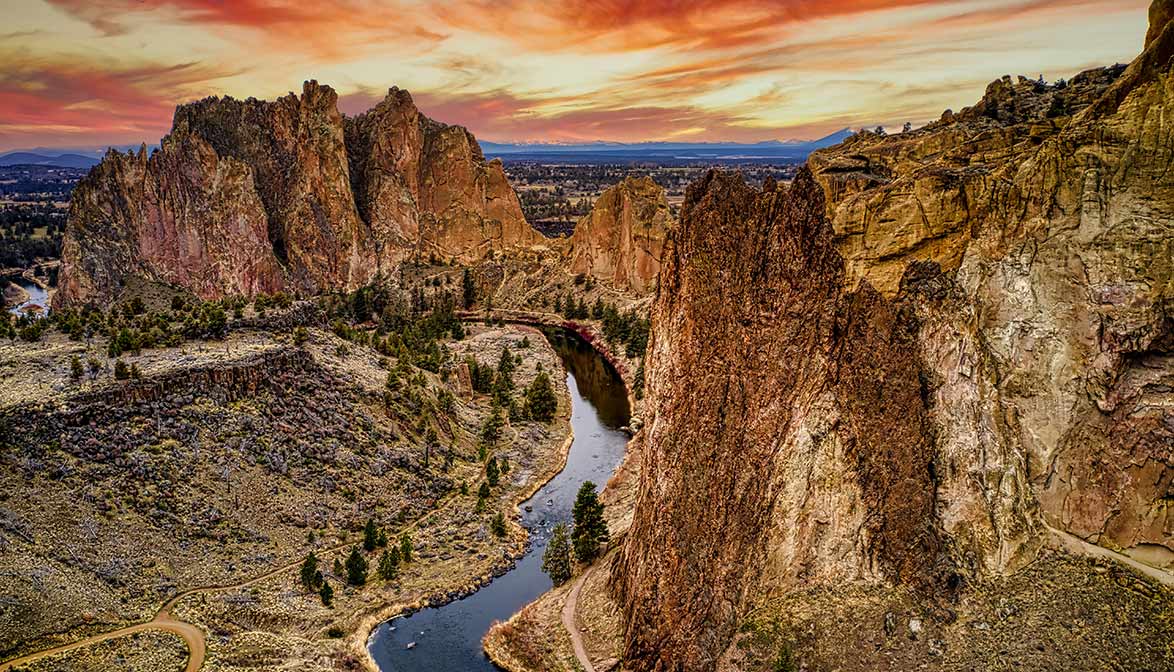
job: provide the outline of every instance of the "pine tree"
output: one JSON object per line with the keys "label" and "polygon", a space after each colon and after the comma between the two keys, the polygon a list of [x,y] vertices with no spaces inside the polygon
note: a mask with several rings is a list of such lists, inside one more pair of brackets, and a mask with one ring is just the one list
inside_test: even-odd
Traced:
{"label": "pine tree", "polygon": [[313,590],[317,587],[315,581],[321,576],[318,567],[318,560],[315,554],[311,551],[304,560],[300,572],[300,580],[303,587],[307,590]]}
{"label": "pine tree", "polygon": [[462,279],[462,296],[464,308],[468,309],[476,302],[476,287],[470,271],[467,267],[463,272]]}
{"label": "pine tree", "polygon": [[378,544],[378,531],[374,522],[370,517],[365,524],[364,531],[363,548],[368,552],[374,551]]}
{"label": "pine tree", "polygon": [[352,585],[360,586],[366,583],[368,568],[368,563],[362,556],[357,546],[352,546],[351,551],[346,561],[347,582]]}
{"label": "pine tree", "polygon": [[381,555],[378,567],[378,571],[379,577],[385,581],[390,581],[395,579],[398,573],[398,558],[393,559],[391,551],[385,550]]}
{"label": "pine tree", "polygon": [[507,532],[506,525],[503,513],[499,511],[494,517],[491,522],[491,530],[493,534],[500,538],[504,538]]}
{"label": "pine tree", "polygon": [[329,583],[323,580],[319,593],[322,604],[327,607],[331,607],[333,596],[333,590]]}
{"label": "pine tree", "polygon": [[609,533],[603,516],[604,508],[597,495],[594,482],[585,481],[579,490],[573,509],[574,526],[572,539],[575,555],[581,562],[590,562],[598,555],[599,545],[609,541]]}
{"label": "pine tree", "polygon": [[412,559],[413,544],[407,532],[401,533],[400,542],[400,553],[402,562],[406,563],[410,563]]}
{"label": "pine tree", "polygon": [[543,555],[542,570],[546,572],[556,586],[565,583],[571,577],[571,554],[566,525],[561,522],[554,527],[552,535]]}
{"label": "pine tree", "polygon": [[497,487],[499,480],[499,474],[500,474],[496,459],[491,456],[486,466],[486,481],[490,487]]}
{"label": "pine tree", "polygon": [[548,422],[554,418],[558,403],[548,373],[541,371],[527,389],[525,395],[526,413],[533,419],[542,422]]}
{"label": "pine tree", "polygon": [[77,355],[73,355],[70,364],[70,371],[71,379],[76,383],[82,378],[83,372],[83,367],[80,359]]}

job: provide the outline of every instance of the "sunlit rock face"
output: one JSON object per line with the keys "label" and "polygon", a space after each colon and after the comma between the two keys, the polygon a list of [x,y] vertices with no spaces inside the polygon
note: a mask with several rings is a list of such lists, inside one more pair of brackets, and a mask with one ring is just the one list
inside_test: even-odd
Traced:
{"label": "sunlit rock face", "polygon": [[571,272],[588,274],[622,288],[645,294],[653,290],[660,266],[664,240],[672,220],[665,191],[648,176],[638,178],[630,177],[605,191],[595,202],[591,212],[577,223],[571,239]]}
{"label": "sunlit rock face", "polygon": [[1062,88],[1006,79],[993,82],[980,104],[913,132],[885,137],[866,133],[815,155],[793,184],[756,191],[734,176],[715,172],[691,187],[663,251],[648,359],[643,469],[633,522],[612,572],[612,587],[624,610],[626,663],[635,670],[714,669],[750,605],[758,598],[811,583],[872,582],[906,585],[930,598],[948,595],[967,580],[1011,572],[1031,561],[1053,528],[1168,570],[1174,569],[1174,525],[1168,506],[1174,482],[1174,172],[1171,11],[1158,2],[1144,52],[1129,67],[1087,71]]}
{"label": "sunlit rock face", "polygon": [[303,293],[355,288],[413,253],[473,261],[491,250],[535,243],[540,236],[526,224],[519,203],[498,162],[486,162],[475,139],[465,129],[434,122],[418,112],[407,92],[394,88],[374,109],[350,119],[338,113],[336,92],[310,80],[299,97],[292,94],[273,102],[213,97],[177,108],[172,130],[156,153],[110,153],[76,189],[67,226],[59,302],[100,302],[116,297],[131,278],[184,287],[205,298],[283,289]]}

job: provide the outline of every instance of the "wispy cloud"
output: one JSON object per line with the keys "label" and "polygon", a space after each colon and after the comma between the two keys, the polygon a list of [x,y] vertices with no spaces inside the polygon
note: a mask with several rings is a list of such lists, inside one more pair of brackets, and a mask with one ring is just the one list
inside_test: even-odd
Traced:
{"label": "wispy cloud", "polygon": [[463,124],[485,139],[643,139],[676,138],[757,140],[815,135],[847,125],[926,120],[974,101],[987,81],[1009,72],[1069,76],[1088,63],[1128,60],[1141,45],[1147,0],[320,0],[15,0],[0,87],[0,146],[59,137],[63,142],[110,133],[110,141],[155,140],[167,128],[175,102],[212,93],[274,98],[309,76],[339,87],[344,112],[366,110],[393,83],[411,89],[423,110],[438,120]]}

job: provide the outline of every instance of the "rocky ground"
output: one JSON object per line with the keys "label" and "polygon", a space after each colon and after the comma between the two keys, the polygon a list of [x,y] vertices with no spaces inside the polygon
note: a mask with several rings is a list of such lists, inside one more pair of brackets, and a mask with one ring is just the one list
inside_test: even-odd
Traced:
{"label": "rocky ground", "polygon": [[115,669],[126,672],[160,672],[182,670],[188,657],[187,649],[181,638],[169,633],[152,631],[138,633],[102,642],[81,651],[50,656],[19,668],[23,672],[57,672],[68,669],[72,672],[103,672]]}
{"label": "rocky ground", "polygon": [[[504,568],[523,549],[525,532],[513,522],[504,540],[488,533],[488,521],[500,509],[512,520],[513,507],[562,466],[569,431],[565,390],[559,390],[563,413],[551,425],[523,421],[507,427],[492,452],[512,465],[482,513],[474,510],[483,467],[477,456],[476,437],[489,409],[489,398],[460,389],[459,378],[416,370],[394,395],[384,396],[387,369],[395,365],[371,349],[312,328],[307,343],[295,346],[288,331],[234,330],[224,343],[195,342],[130,358],[142,369],[142,381],[113,381],[108,371],[74,384],[68,370],[71,356],[98,357],[105,345],[69,341],[55,332],[38,343],[0,344],[0,365],[5,380],[0,415],[6,429],[0,481],[0,572],[6,577],[0,599],[0,657],[5,659],[149,619],[169,597],[180,595],[172,615],[208,632],[206,669],[252,669],[291,664],[295,669],[334,669],[367,665],[364,645],[369,629],[398,610],[466,590]],[[391,585],[374,578],[362,588],[350,588],[330,570],[334,558],[360,539],[359,528],[371,517],[392,536],[408,531],[416,547],[415,559]],[[506,344],[523,359],[513,377],[519,386],[530,383],[539,363],[548,370],[562,370],[557,356],[537,331],[521,327],[474,327],[463,341],[448,343],[457,362],[468,352],[494,364]],[[318,554],[336,594],[332,609],[298,586],[296,566],[311,548]],[[74,666],[116,640],[62,654]],[[425,465],[424,417],[432,418],[438,439]],[[443,388],[457,394],[451,412],[441,412],[437,402]]]}

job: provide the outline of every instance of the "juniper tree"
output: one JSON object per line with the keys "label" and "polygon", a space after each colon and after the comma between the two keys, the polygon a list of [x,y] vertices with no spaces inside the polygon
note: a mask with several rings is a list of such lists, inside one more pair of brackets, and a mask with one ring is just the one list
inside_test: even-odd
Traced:
{"label": "juniper tree", "polygon": [[525,395],[526,414],[535,420],[542,422],[548,422],[552,420],[557,410],[557,398],[552,387],[549,375],[545,372],[540,372],[526,390]]}
{"label": "juniper tree", "polygon": [[362,556],[357,546],[352,546],[351,551],[346,561],[347,582],[352,585],[360,586],[366,583],[368,568],[368,563]]}
{"label": "juniper tree", "polygon": [[410,563],[412,559],[413,544],[407,532],[402,532],[400,539],[400,553],[402,562],[406,563]]}
{"label": "juniper tree", "polygon": [[313,590],[317,587],[315,581],[321,576],[318,567],[318,560],[315,554],[311,551],[303,561],[300,572],[300,580],[303,587],[307,590]]}
{"label": "juniper tree", "polygon": [[333,590],[329,583],[324,580],[319,591],[319,594],[322,604],[327,607],[331,607],[333,596]]}
{"label": "juniper tree", "polygon": [[560,522],[554,528],[549,542],[543,554],[542,568],[556,586],[565,583],[571,577],[571,552],[566,525]]}
{"label": "juniper tree", "polygon": [[590,562],[598,555],[599,545],[609,541],[609,533],[603,516],[604,508],[597,495],[594,482],[585,481],[579,490],[573,509],[574,528],[572,534],[572,539],[575,555],[581,562]]}
{"label": "juniper tree", "polygon": [[390,581],[395,579],[398,573],[398,561],[394,560],[390,551],[385,550],[381,555],[378,567],[378,574],[381,579],[386,581]]}
{"label": "juniper tree", "polygon": [[366,523],[364,528],[363,547],[368,552],[372,551],[377,547],[378,541],[378,531],[374,522],[373,519],[369,518]]}
{"label": "juniper tree", "polygon": [[496,487],[499,482],[499,474],[500,474],[496,459],[491,456],[486,465],[486,481],[490,487]]}
{"label": "juniper tree", "polygon": [[503,513],[499,511],[494,517],[491,522],[491,530],[495,536],[503,539],[507,531]]}

